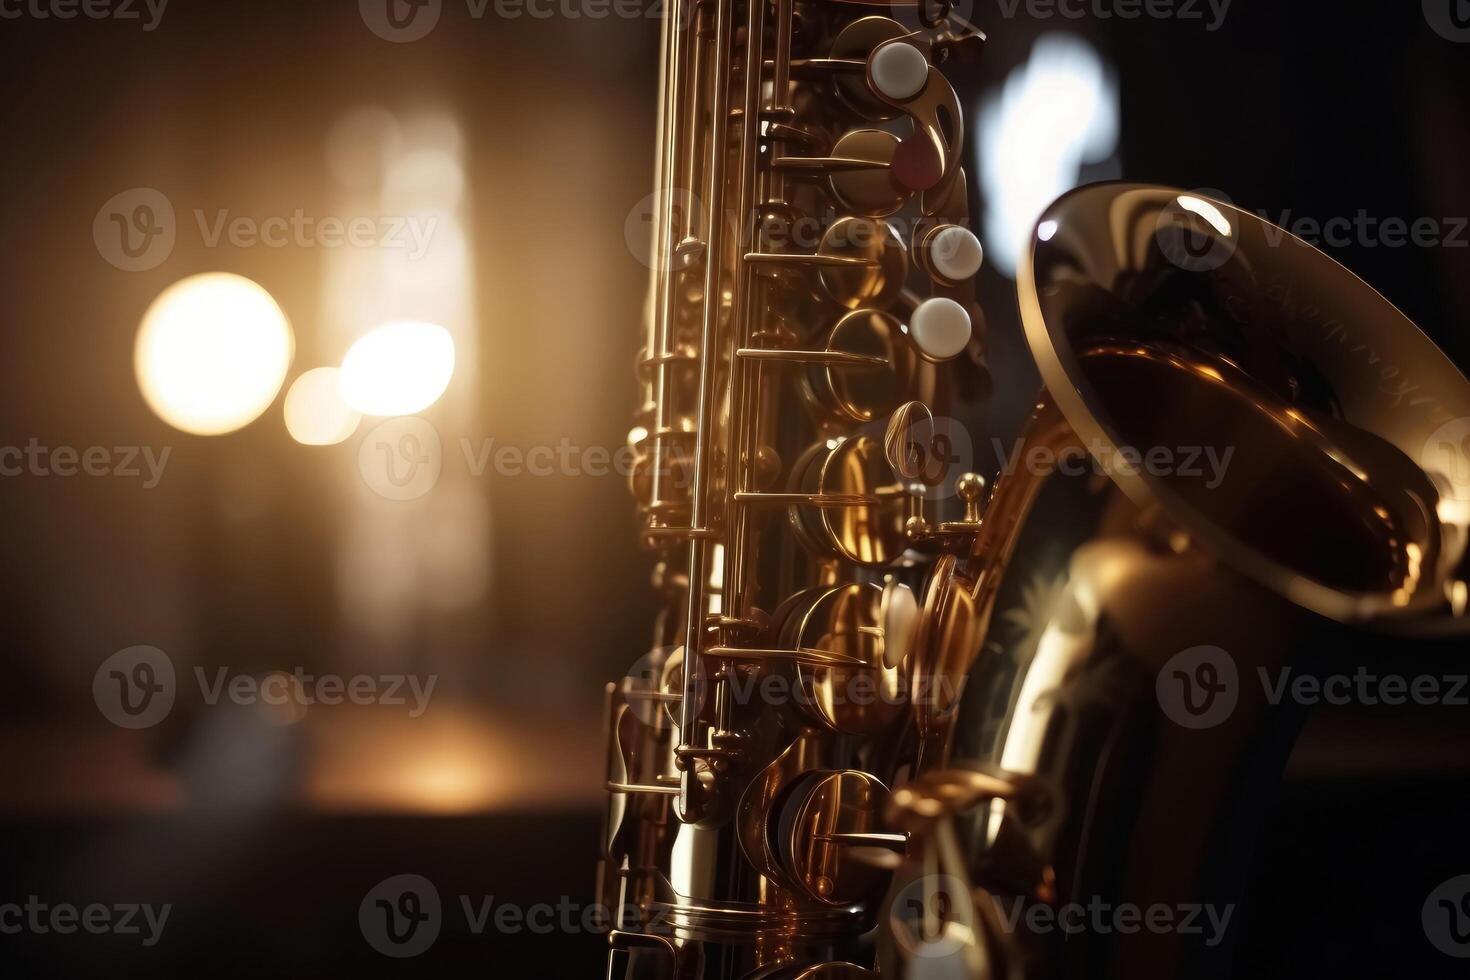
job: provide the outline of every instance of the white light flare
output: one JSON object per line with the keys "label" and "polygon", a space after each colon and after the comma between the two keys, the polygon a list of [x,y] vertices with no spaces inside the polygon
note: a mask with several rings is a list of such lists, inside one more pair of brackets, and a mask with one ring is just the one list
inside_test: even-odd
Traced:
{"label": "white light flare", "polygon": [[296,379],[288,391],[284,405],[284,420],[289,433],[300,444],[311,446],[329,446],[339,444],[352,436],[361,421],[361,413],[346,403],[341,392],[340,369],[332,367],[312,369]]}
{"label": "white light flare", "polygon": [[1190,195],[1179,195],[1176,199],[1177,205],[1182,209],[1198,215],[1208,223],[1222,236],[1230,238],[1233,234],[1233,230],[1229,221],[1216,205],[1207,200]]}
{"label": "white light flare", "polygon": [[353,344],[343,361],[340,380],[343,399],[349,406],[365,415],[390,417],[416,414],[433,405],[447,389],[455,369],[455,345],[450,333],[443,327],[430,323],[406,321],[384,325],[373,330]]}
{"label": "white light flare", "polygon": [[284,312],[265,289],[245,277],[224,273],[208,273],[185,278],[163,291],[145,313],[136,339],[134,361],[137,381],[146,403],[164,422],[191,434],[213,436],[233,432],[253,422],[271,405],[281,388],[294,353],[294,337]]}
{"label": "white light flare", "polygon": [[1118,145],[1120,105],[1117,83],[1098,53],[1086,41],[1072,35],[1052,33],[1037,39],[1028,62],[1012,70],[999,93],[989,93],[979,112],[981,182],[986,203],[985,246],[998,269],[1011,277],[1038,218],[1055,199],[1079,185],[1083,166],[1113,160]]}

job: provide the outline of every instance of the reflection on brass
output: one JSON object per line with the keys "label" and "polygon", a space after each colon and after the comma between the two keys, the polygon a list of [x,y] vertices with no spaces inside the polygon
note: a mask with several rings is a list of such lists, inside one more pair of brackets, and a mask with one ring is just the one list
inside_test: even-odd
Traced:
{"label": "reflection on brass", "polygon": [[834,88],[844,106],[860,118],[880,121],[899,114],[888,105],[868,86],[866,77],[867,60],[870,54],[879,44],[905,35],[905,28],[893,19],[881,16],[863,16],[839,27],[830,46],[830,58],[843,66],[833,73]]}
{"label": "reflection on brass", "polygon": [[823,591],[802,615],[792,618],[789,645],[795,648],[821,649],[848,659],[861,666],[797,666],[802,689],[802,700],[813,720],[832,731],[858,735],[880,734],[889,728],[898,715],[903,702],[901,670],[884,664],[881,635],[881,588],[871,584],[850,584]]}
{"label": "reflection on brass", "polygon": [[[1081,189],[1059,200],[1042,219],[1050,234],[1024,253],[1018,284],[1027,335],[1051,395],[1078,437],[1092,447],[1199,447],[1233,455],[1214,487],[1176,468],[1116,467],[1108,474],[1135,506],[1162,505],[1187,536],[1200,540],[1242,574],[1308,608],[1339,621],[1433,613],[1443,606],[1443,584],[1462,560],[1469,514],[1435,487],[1444,474],[1424,469],[1431,437],[1445,420],[1470,416],[1470,395],[1462,375],[1407,318],[1379,294],[1314,248],[1238,208],[1163,188],[1118,184]],[[1396,379],[1413,377],[1414,397]],[[1167,328],[1189,317],[1189,331]],[[1147,308],[1149,319],[1129,313]]]}
{"label": "reflection on brass", "polygon": [[865,162],[872,165],[865,168],[853,168],[835,172],[830,177],[832,192],[841,205],[855,213],[873,216],[887,216],[899,210],[909,197],[908,192],[894,183],[890,168],[899,142],[896,136],[881,130],[861,129],[844,134],[833,148],[833,156],[844,161]]}
{"label": "reflection on brass", "polygon": [[[926,582],[940,554],[962,552],[979,531],[956,504],[926,498],[935,487],[915,483],[913,465],[933,479],[935,461],[892,456],[880,427],[910,429],[983,386],[983,334],[968,356],[938,365],[923,358],[904,322],[913,305],[933,296],[953,299],[982,324],[972,282],[941,281],[912,262],[905,242],[884,218],[907,209],[905,232],[969,222],[958,148],[935,141],[934,107],[957,104],[938,70],[928,70],[911,109],[892,105],[871,88],[868,61],[876,48],[908,31],[873,5],[709,2],[671,5],[663,30],[651,296],[638,374],[645,391],[631,442],[642,541],[657,553],[665,609],[636,681],[610,687],[609,814],[599,888],[623,928],[612,936],[611,979],[832,980],[874,976],[872,946],[864,943],[890,874],[904,859],[907,835],[885,825],[886,786],[909,773],[915,760],[914,671],[936,661],[922,643]],[[934,9],[924,56],[937,61],[975,33]],[[933,164],[925,215],[916,213],[914,166],[894,168],[905,142]],[[959,520],[963,533],[940,532]]]}
{"label": "reflection on brass", "polygon": [[[930,250],[938,228],[969,225],[959,98],[942,73],[982,39],[943,2],[903,7],[904,26],[867,2],[671,4],[663,30],[651,296],[637,371],[643,394],[631,442],[640,540],[654,552],[662,607],[649,653],[629,650],[630,678],[608,687],[607,808],[598,897],[616,913],[608,980],[803,980],[1227,975],[1217,955],[1139,930],[1075,938],[1007,929],[996,909],[1075,902],[1146,907],[1237,901],[1246,857],[1218,842],[1250,839],[1259,790],[1275,784],[1299,718],[1242,678],[1293,665],[1304,650],[1351,665],[1367,651],[1466,641],[1470,476],[1436,457],[1435,432],[1470,413],[1470,385],[1397,309],[1319,252],[1229,204],[1163,188],[1110,184],[1075,191],[1048,208],[1022,257],[1017,284],[1026,337],[1045,384],[1020,435],[1021,463],[991,474],[982,458],[931,459],[938,419],[961,419],[982,448],[987,338],[973,283],[940,276],[972,268]],[[959,357],[921,358],[905,318],[933,298],[960,304],[974,330]],[[790,233],[819,227],[818,243]]]}
{"label": "reflection on brass", "polygon": [[887,565],[907,547],[904,528],[907,501],[901,487],[896,484],[880,443],[868,436],[844,440],[830,452],[821,466],[817,492],[863,499],[863,504],[838,508],[826,508],[821,511],[821,519],[831,551],[847,561],[864,565]]}
{"label": "reflection on brass", "polygon": [[871,421],[891,411],[901,398],[912,390],[917,369],[917,358],[897,319],[891,315],[873,310],[856,310],[840,319],[828,339],[827,348],[829,352],[872,358],[870,362],[861,365],[829,364],[822,368],[822,385],[830,402],[852,419],[861,422]]}
{"label": "reflection on brass", "polygon": [[874,897],[875,890],[880,892],[885,878],[883,871],[856,855],[860,848],[882,846],[886,838],[879,836],[881,814],[887,801],[887,790],[874,776],[858,770],[808,774],[796,788],[779,813],[774,831],[781,854],[794,881],[806,895],[826,903],[843,906]]}
{"label": "reflection on brass", "polygon": [[779,966],[769,971],[761,971],[751,975],[745,980],[871,980],[877,975],[853,963],[833,962],[816,964],[805,963]]}
{"label": "reflection on brass", "polygon": [[[945,208],[960,172],[959,159],[964,143],[963,117],[957,95],[939,70],[931,66],[927,84],[912,98],[900,101],[881,96],[892,108],[900,108],[913,122],[913,134],[904,141],[904,146],[894,164],[898,181],[909,189],[923,192],[922,213],[935,216]],[[920,49],[932,63],[935,53],[930,41],[921,34],[892,39],[879,44],[874,53],[889,45],[911,44]],[[912,162],[905,165],[905,156],[911,161],[922,160],[922,165]],[[869,84],[874,87],[870,70]]]}
{"label": "reflection on brass", "polygon": [[816,252],[820,256],[842,260],[851,264],[821,267],[819,276],[827,294],[839,305],[852,309],[866,306],[881,308],[892,301],[904,284],[908,263],[907,249],[892,228],[883,220],[849,216],[838,220],[825,232]]}
{"label": "reflection on brass", "polygon": [[1039,812],[1045,805],[1042,788],[1014,775],[1006,776],[968,769],[929,771],[892,795],[888,813],[890,823],[908,828],[924,828],[939,820],[951,818],[992,800],[1015,801],[1028,806],[1033,814]]}
{"label": "reflection on brass", "polygon": [[923,402],[913,401],[900,406],[891,416],[885,435],[884,449],[887,461],[897,476],[908,481],[919,481],[923,475],[925,458],[922,448],[933,444],[934,419],[932,411]]}

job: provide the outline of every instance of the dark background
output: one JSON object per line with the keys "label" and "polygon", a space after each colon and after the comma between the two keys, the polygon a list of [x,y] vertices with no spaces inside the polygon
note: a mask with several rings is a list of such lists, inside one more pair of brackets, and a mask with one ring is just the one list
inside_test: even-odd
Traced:
{"label": "dark background", "polygon": [[[119,480],[0,478],[0,595],[0,901],[173,903],[163,942],[150,950],[123,936],[0,936],[4,975],[298,976],[327,974],[601,976],[600,936],[470,934],[457,896],[523,905],[592,900],[601,775],[600,689],[644,652],[654,606],[625,488],[617,477],[481,478],[459,482],[476,521],[446,527],[445,507],[416,516],[418,533],[468,537],[486,581],[451,608],[418,594],[383,634],[346,589],[348,516],[379,513],[350,486],[357,444],[309,450],[286,437],[277,405],[244,431],[212,440],[181,435],[148,411],[132,375],[132,343],[142,311],[172,281],[216,268],[252,277],[276,297],[296,328],[295,375],[343,354],[319,316],[329,255],[324,250],[207,248],[191,232],[160,268],[130,275],[105,263],[92,243],[92,220],[105,200],[133,186],[160,188],[183,216],[197,207],[253,216],[340,213],[326,160],[328,132],[349,109],[381,105],[400,119],[454,119],[468,188],[461,216],[473,244],[473,388],[439,424],[446,438],[619,447],[635,402],[631,373],[646,273],[625,245],[624,220],[651,184],[657,31],[654,18],[473,19],[453,0],[433,34],[413,44],[388,44],[367,30],[352,0],[171,1],[157,30],[117,20],[0,19],[4,186],[0,186],[1,444],[172,446],[168,477],[153,491]],[[977,3],[975,19],[993,38],[985,61],[960,83],[973,92],[1000,82],[1044,29],[1083,33],[1113,66],[1122,94],[1120,173],[1130,179],[1225,191],[1238,205],[1271,214],[1453,219],[1470,213],[1470,48],[1432,32],[1418,3],[1236,0],[1221,30],[1178,21],[1003,20],[995,3]],[[1241,913],[1240,976],[1463,976],[1426,944],[1418,918],[1423,895],[1444,878],[1467,872],[1466,708],[1405,724],[1382,713],[1325,712],[1309,725],[1261,846],[1251,906]],[[413,722],[385,707],[317,709],[287,727],[184,699],[164,724],[140,733],[109,726],[91,699],[92,674],[111,653],[139,643],[163,647],[182,670],[416,671],[440,677],[432,710]],[[1457,248],[1328,247],[1335,256],[1386,294],[1465,366],[1470,360],[1470,233]],[[377,881],[406,872],[430,878],[446,903],[446,927],[434,949],[412,961],[391,961],[370,950],[357,925],[358,902]],[[982,279],[998,378],[1020,404],[1031,393],[1009,281],[990,271]],[[997,405],[997,435],[1017,409]],[[374,558],[398,566],[390,545]]]}

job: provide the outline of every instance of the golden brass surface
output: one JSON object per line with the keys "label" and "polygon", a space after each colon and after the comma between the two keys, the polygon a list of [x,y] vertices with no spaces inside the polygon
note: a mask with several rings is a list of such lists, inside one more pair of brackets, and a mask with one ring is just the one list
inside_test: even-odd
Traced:
{"label": "golden brass surface", "polygon": [[[971,389],[983,387],[983,333],[974,334],[970,355],[940,366],[925,360],[908,333],[904,317],[925,295],[955,298],[982,324],[972,285],[942,282],[912,262],[906,242],[884,218],[900,214],[916,235],[939,223],[967,223],[958,143],[935,142],[935,113],[958,104],[937,69],[910,106],[890,104],[872,88],[867,62],[877,46],[911,34],[881,4],[697,1],[671,10],[664,24],[651,299],[638,372],[644,395],[631,440],[642,541],[657,554],[667,607],[655,631],[654,648],[609,695],[609,804],[600,887],[606,903],[622,911],[609,975],[804,979],[872,977],[861,942],[907,839],[883,825],[888,783],[912,764],[910,692],[925,572],[959,537],[925,543],[910,532],[960,517],[922,498],[929,491],[889,465],[889,444],[926,444],[936,409],[947,410],[961,375]],[[921,15],[933,38],[914,38],[915,47],[936,60],[971,29],[934,8]],[[916,190],[944,205],[921,214]]]}
{"label": "golden brass surface", "polygon": [[899,144],[898,138],[886,131],[865,129],[849,131],[839,139],[833,149],[833,156],[840,159],[870,165],[833,172],[830,178],[833,195],[842,206],[857,214],[879,217],[896,213],[909,198],[908,192],[894,183],[890,168]]}
{"label": "golden brass surface", "polygon": [[917,370],[916,357],[899,321],[889,314],[872,310],[857,310],[839,319],[827,342],[827,351],[834,353],[874,359],[862,365],[828,364],[822,368],[819,384],[825,399],[850,419],[860,422],[868,422],[887,415],[913,387]]}
{"label": "golden brass surface", "polygon": [[[610,685],[600,899],[617,913],[608,980],[843,980],[856,977],[1189,977],[1224,973],[1213,954],[1158,935],[1034,935],[1001,923],[996,902],[1182,904],[1230,896],[1245,865],[1218,846],[1259,814],[1246,805],[1280,773],[1295,715],[1241,684],[1228,711],[1205,723],[1192,714],[1201,689],[1213,705],[1222,663],[1246,677],[1314,657],[1350,663],[1390,644],[1464,643],[1470,480],[1435,463],[1431,436],[1449,420],[1470,417],[1470,385],[1397,309],[1324,255],[1242,210],[1187,192],[1121,183],[1080,189],[1048,208],[1023,254],[1017,285],[1026,338],[1044,382],[1018,443],[1027,460],[988,480],[937,450],[945,427],[980,418],[991,383],[975,284],[942,278],[928,249],[943,225],[969,226],[962,103],[942,69],[974,56],[984,37],[944,4],[699,0],[671,6],[664,22],[650,300],[636,372],[642,396],[630,441],[640,540],[654,554],[663,606],[649,647],[622,683]],[[908,329],[912,312],[928,298],[958,302],[974,327],[963,354],[923,355]],[[882,94],[873,59],[893,51],[923,85],[906,99]],[[1154,462],[1190,451],[1220,464],[1207,482]]]}
{"label": "golden brass surface", "polygon": [[839,99],[859,118],[869,118],[880,121],[895,117],[898,113],[870,88],[865,77],[867,61],[871,53],[882,43],[904,35],[905,30],[897,21],[885,16],[861,16],[842,27],[831,45],[830,58],[842,64],[842,70],[834,72],[834,88]]}
{"label": "golden brass surface", "polygon": [[908,265],[907,250],[892,227],[883,220],[856,216],[847,216],[838,220],[825,232],[817,249],[817,256],[843,263],[823,266],[819,271],[820,280],[828,296],[839,305],[852,309],[868,306],[881,308],[892,302],[904,284]]}
{"label": "golden brass surface", "polygon": [[842,441],[829,452],[822,464],[817,483],[817,493],[852,497],[864,501],[860,505],[822,509],[820,517],[830,549],[843,560],[862,565],[888,565],[908,546],[903,527],[907,501],[901,487],[896,484],[881,443],[871,437],[860,436]]}
{"label": "golden brass surface", "polygon": [[901,710],[903,680],[899,669],[884,664],[881,641],[881,615],[882,589],[875,585],[854,583],[822,591],[800,617],[794,617],[787,637],[791,648],[825,650],[845,658],[852,666],[812,666],[796,664],[804,702],[812,719],[832,731],[856,735],[877,735],[892,727]]}
{"label": "golden brass surface", "polygon": [[853,851],[881,829],[881,817],[888,793],[875,776],[855,770],[837,772],[812,774],[794,790],[775,829],[779,847],[799,887],[809,896],[830,904],[842,906],[859,902],[880,890],[887,877],[882,870],[861,860]]}

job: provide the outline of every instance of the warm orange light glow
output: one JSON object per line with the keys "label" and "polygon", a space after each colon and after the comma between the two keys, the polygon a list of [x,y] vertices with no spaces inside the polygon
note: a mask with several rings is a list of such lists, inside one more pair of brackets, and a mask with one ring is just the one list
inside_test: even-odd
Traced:
{"label": "warm orange light glow", "polygon": [[415,414],[429,407],[443,395],[453,375],[455,364],[455,348],[451,334],[440,325],[418,322],[400,322],[378,327],[353,344],[342,364],[341,391],[346,403],[363,414],[377,416],[398,416]]}
{"label": "warm orange light glow", "polygon": [[218,435],[238,430],[258,418],[274,400],[284,380],[295,347],[292,332],[284,313],[265,289],[245,277],[223,273],[210,273],[188,277],[165,290],[145,312],[135,344],[135,371],[142,395],[152,410],[167,423],[186,432],[201,435]]}
{"label": "warm orange light glow", "polygon": [[469,812],[485,805],[492,796],[493,784],[481,761],[469,755],[457,757],[453,754],[441,753],[437,756],[424,759],[422,764],[403,776],[403,788],[422,810],[443,813]]}
{"label": "warm orange light glow", "polygon": [[333,809],[450,814],[472,813],[537,805],[589,805],[596,801],[602,775],[596,756],[577,752],[577,736],[566,727],[526,716],[492,717],[467,705],[434,700],[420,718],[382,706],[313,706],[306,723],[312,729],[304,792],[309,805]]}

